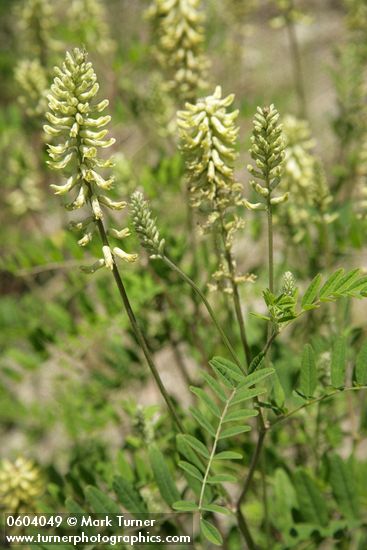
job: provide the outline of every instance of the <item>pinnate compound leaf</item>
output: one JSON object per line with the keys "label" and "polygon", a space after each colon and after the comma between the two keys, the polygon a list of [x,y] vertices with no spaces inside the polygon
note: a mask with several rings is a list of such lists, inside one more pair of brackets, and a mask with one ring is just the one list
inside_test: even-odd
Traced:
{"label": "pinnate compound leaf", "polygon": [[326,526],[328,522],[328,514],[324,497],[313,480],[303,468],[300,468],[295,471],[294,480],[299,509],[305,521],[317,525]]}
{"label": "pinnate compound leaf", "polygon": [[338,388],[343,387],[345,380],[346,358],[346,340],[344,336],[339,336],[334,343],[332,352],[331,365],[331,383],[333,387]]}
{"label": "pinnate compound leaf", "polygon": [[306,344],[303,350],[301,367],[300,380],[300,391],[304,396],[308,397],[312,397],[316,388],[317,382],[316,363],[314,350],[310,344]]}
{"label": "pinnate compound leaf", "polygon": [[358,385],[367,385],[367,339],[363,345],[357,356],[356,362],[355,375],[355,379]]}
{"label": "pinnate compound leaf", "polygon": [[147,513],[147,508],[145,503],[140,494],[133,484],[120,476],[116,476],[113,481],[113,488],[121,504],[125,507],[127,511],[133,514],[140,514]]}
{"label": "pinnate compound leaf", "polygon": [[206,539],[213,544],[219,546],[221,546],[223,542],[222,536],[221,535],[217,528],[211,523],[206,520],[202,519],[200,521],[200,526],[201,532],[205,539]]}
{"label": "pinnate compound leaf", "polygon": [[329,457],[330,473],[330,482],[335,499],[339,506],[344,516],[348,519],[358,519],[359,515],[359,510],[358,495],[352,470],[347,463],[342,460],[340,456],[335,454]]}
{"label": "pinnate compound leaf", "polygon": [[158,488],[163,499],[169,506],[180,499],[180,494],[176,486],[173,478],[164,458],[163,454],[155,444],[149,446],[149,459]]}
{"label": "pinnate compound leaf", "polygon": [[321,283],[322,277],[319,273],[312,281],[306,291],[302,299],[301,304],[302,309],[307,310],[317,307],[314,303],[318,294]]}

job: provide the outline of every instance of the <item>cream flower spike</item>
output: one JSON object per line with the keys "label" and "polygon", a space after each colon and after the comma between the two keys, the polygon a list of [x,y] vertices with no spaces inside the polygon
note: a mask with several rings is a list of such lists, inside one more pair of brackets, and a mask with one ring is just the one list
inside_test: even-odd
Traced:
{"label": "cream flower spike", "polygon": [[285,154],[285,143],[282,130],[282,126],[278,123],[280,115],[273,104],[268,107],[262,108],[258,107],[253,122],[253,132],[251,138],[252,145],[250,149],[250,154],[256,165],[249,164],[247,167],[249,172],[255,179],[250,181],[250,184],[259,196],[261,201],[257,203],[252,203],[246,200],[244,202],[245,206],[252,210],[265,210],[271,206],[279,205],[288,199],[288,192],[276,197],[271,196],[275,189],[279,184],[283,169]]}
{"label": "cream flower spike", "polygon": [[[111,159],[101,160],[98,155],[100,149],[109,147],[115,142],[115,138],[108,138],[108,130],[105,128],[112,118],[108,115],[100,115],[108,105],[108,100],[95,101],[99,86],[92,64],[87,61],[87,53],[83,50],[76,49],[67,53],[61,68],[55,67],[55,77],[48,96],[49,110],[46,115],[49,124],[44,126],[45,133],[60,140],[58,144],[49,144],[48,149],[50,167],[63,173],[68,178],[64,184],[51,186],[57,195],[73,195],[72,201],[66,204],[67,210],[75,210],[85,207],[89,209],[88,219],[73,224],[74,228],[85,232],[78,242],[79,246],[85,246],[91,241],[96,224],[101,223],[104,217],[103,208],[121,210],[128,204],[124,201],[114,201],[106,194],[112,187],[114,178],[101,176],[100,171],[114,165]],[[103,258],[84,270],[91,273],[104,266],[112,270],[114,263],[113,254],[109,246],[102,246]],[[126,230],[116,231],[111,235],[121,239],[129,235]],[[124,253],[129,261],[135,261],[137,255]],[[121,258],[123,253],[115,254]]]}
{"label": "cream flower spike", "polygon": [[193,206],[199,207],[206,202],[216,201],[216,207],[223,210],[230,206],[235,206],[241,204],[241,195],[242,187],[234,178],[234,162],[237,156],[235,146],[239,130],[234,123],[238,115],[238,110],[227,112],[234,100],[234,93],[222,99],[222,92],[221,87],[217,85],[214,94],[198,100],[196,104],[186,103],[184,111],[179,111],[177,115],[181,146],[185,156],[189,185]]}

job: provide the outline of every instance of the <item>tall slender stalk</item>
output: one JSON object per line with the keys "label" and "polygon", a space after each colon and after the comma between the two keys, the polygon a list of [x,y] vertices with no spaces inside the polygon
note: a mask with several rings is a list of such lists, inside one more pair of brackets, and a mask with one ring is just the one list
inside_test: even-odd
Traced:
{"label": "tall slender stalk", "polygon": [[235,269],[233,257],[230,249],[226,245],[226,231],[223,218],[221,214],[221,234],[223,243],[225,258],[227,263],[231,281],[233,302],[240,333],[241,341],[246,361],[248,367],[251,361],[251,353],[247,337],[245,325],[238,288],[235,277]]}
{"label": "tall slender stalk", "polygon": [[[161,394],[176,425],[180,432],[184,432],[183,426],[169,395],[166,390],[151,354],[144,336],[139,326],[129,300],[127,293],[117,266],[114,261],[112,272],[121,298],[135,336],[141,348]],[[102,220],[98,219],[96,221],[101,240],[104,246],[110,246],[109,242]]]}
{"label": "tall slender stalk", "polygon": [[218,331],[225,346],[229,352],[232,358],[241,369],[244,372],[244,368],[227,336],[221,326],[210,304],[205,295],[192,279],[185,273],[171,260],[165,255],[163,255],[162,259],[172,270],[176,271],[181,278],[194,290],[201,299],[207,310],[214,324]]}

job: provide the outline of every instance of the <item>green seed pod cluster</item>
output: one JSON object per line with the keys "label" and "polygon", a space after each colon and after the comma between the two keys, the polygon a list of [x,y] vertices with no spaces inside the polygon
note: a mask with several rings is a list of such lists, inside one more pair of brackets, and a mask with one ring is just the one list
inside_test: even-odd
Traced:
{"label": "green seed pod cluster", "polygon": [[15,69],[15,79],[20,89],[19,102],[27,116],[32,117],[43,116],[47,108],[48,77],[46,69],[41,64],[39,60],[36,58],[32,60],[23,60],[18,63]]}
{"label": "green seed pod cluster", "polygon": [[235,149],[239,128],[234,124],[238,115],[238,110],[228,112],[228,107],[235,101],[233,93],[222,99],[222,89],[218,86],[215,90],[214,94],[198,100],[196,104],[187,103],[184,110],[177,113],[181,148],[185,156],[188,182],[193,206],[198,207],[209,204],[216,211],[223,211],[230,206],[242,205],[242,185],[236,181],[234,174],[234,162],[237,156]]}
{"label": "green seed pod cluster", "polygon": [[71,0],[69,16],[71,30],[76,33],[78,42],[84,44],[87,49],[103,54],[109,54],[117,48],[115,42],[111,39],[104,5],[98,0]]}
{"label": "green seed pod cluster", "polygon": [[280,183],[283,169],[285,154],[285,146],[282,127],[278,122],[280,116],[273,104],[268,107],[262,108],[258,107],[253,122],[253,132],[251,138],[252,145],[250,149],[250,155],[255,162],[255,166],[249,164],[247,168],[251,174],[255,179],[250,181],[250,184],[256,192],[261,197],[261,202],[257,203],[245,202],[246,207],[252,210],[265,210],[271,207],[285,202],[288,198],[288,193],[273,197],[273,192]]}
{"label": "green seed pod cluster", "polygon": [[148,251],[152,258],[158,258],[163,256],[165,241],[160,236],[159,230],[156,224],[156,220],[152,216],[149,204],[144,198],[143,194],[139,191],[135,191],[131,197],[131,212],[133,224],[136,232],[139,237],[142,246]]}
{"label": "green seed pod cluster", "polygon": [[45,492],[45,484],[40,469],[36,467],[32,461],[19,457],[14,463],[4,459],[0,465],[0,508],[9,513],[28,513],[37,511],[37,499]]}
{"label": "green seed pod cluster", "polygon": [[151,5],[147,12],[147,17],[151,20],[157,46],[155,51],[157,59],[169,79],[167,87],[180,101],[193,100],[198,94],[198,90],[206,88],[208,61],[203,52],[204,35],[203,24],[203,16],[200,10],[200,0],[153,0]]}
{"label": "green seed pod cluster", "polygon": [[[48,152],[51,159],[48,163],[52,169],[61,171],[68,177],[65,185],[51,185],[57,195],[74,195],[72,201],[66,205],[67,210],[75,210],[87,206],[93,211],[84,221],[74,224],[75,229],[84,231],[84,235],[78,242],[83,247],[90,242],[97,222],[103,219],[103,207],[119,211],[125,207],[127,202],[111,200],[106,193],[111,189],[114,181],[113,177],[102,177],[100,171],[113,165],[111,159],[103,160],[99,158],[98,153],[101,148],[108,148],[115,142],[114,138],[107,138],[108,130],[104,128],[111,120],[110,116],[101,114],[108,105],[108,100],[95,101],[99,86],[92,64],[87,61],[87,52],[75,48],[72,53],[67,52],[62,68],[55,67],[56,75],[48,97],[50,110],[46,115],[49,124],[44,126],[45,132],[59,140],[58,145],[48,145]],[[113,257],[109,247],[103,247],[103,258],[91,267],[92,272],[104,265],[111,269],[113,268]],[[126,261],[135,261],[136,254],[128,254],[119,248],[114,248],[112,253]],[[127,230],[117,231],[115,236],[127,237]]]}

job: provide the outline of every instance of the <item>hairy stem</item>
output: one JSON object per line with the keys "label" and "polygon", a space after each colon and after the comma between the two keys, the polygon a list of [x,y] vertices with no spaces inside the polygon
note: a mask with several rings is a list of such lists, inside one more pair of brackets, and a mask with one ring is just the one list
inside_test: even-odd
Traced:
{"label": "hairy stem", "polygon": [[328,394],[323,395],[317,398],[311,400],[290,411],[284,415],[276,419],[270,425],[268,429],[272,429],[279,424],[283,422],[289,418],[293,416],[302,410],[309,407],[313,405],[329,399],[337,395],[343,394],[347,392],[363,390],[367,390],[367,386],[356,386],[354,387],[345,388],[336,390]]}
{"label": "hairy stem", "polygon": [[206,469],[204,476],[200,493],[199,501],[198,505],[200,513],[201,511],[206,485],[212,464],[216,451],[217,446],[219,437],[221,432],[223,421],[226,415],[231,402],[236,392],[235,388],[231,393],[223,409],[218,425],[216,433],[214,439],[212,448]]}
{"label": "hairy stem", "polygon": [[227,232],[225,228],[222,213],[221,215],[221,232],[226,261],[228,266],[231,281],[233,302],[237,320],[239,327],[241,340],[246,360],[247,366],[249,366],[251,359],[251,354],[250,349],[247,338],[245,324],[241,306],[240,298],[237,284],[235,278],[235,269],[234,262],[231,251],[228,248],[226,244],[227,236]]}
{"label": "hairy stem", "polygon": [[173,270],[177,272],[181,278],[187,282],[191,287],[199,296],[204,304],[212,320],[218,331],[225,346],[229,352],[231,356],[238,366],[239,366],[243,372],[244,368],[224,331],[219,323],[213,310],[207,299],[204,294],[201,290],[191,278],[185,273],[173,262],[165,255],[162,258],[165,263]]}
{"label": "hairy stem", "polygon": [[[149,367],[156,382],[161,394],[165,401],[173,420],[180,432],[184,432],[183,426],[169,395],[165,388],[155,364],[144,336],[138,324],[127,294],[121,277],[118,269],[114,260],[112,272],[119,292],[127,314],[134,334],[143,352]],[[97,219],[96,222],[103,245],[110,247],[108,239],[102,220]]]}

